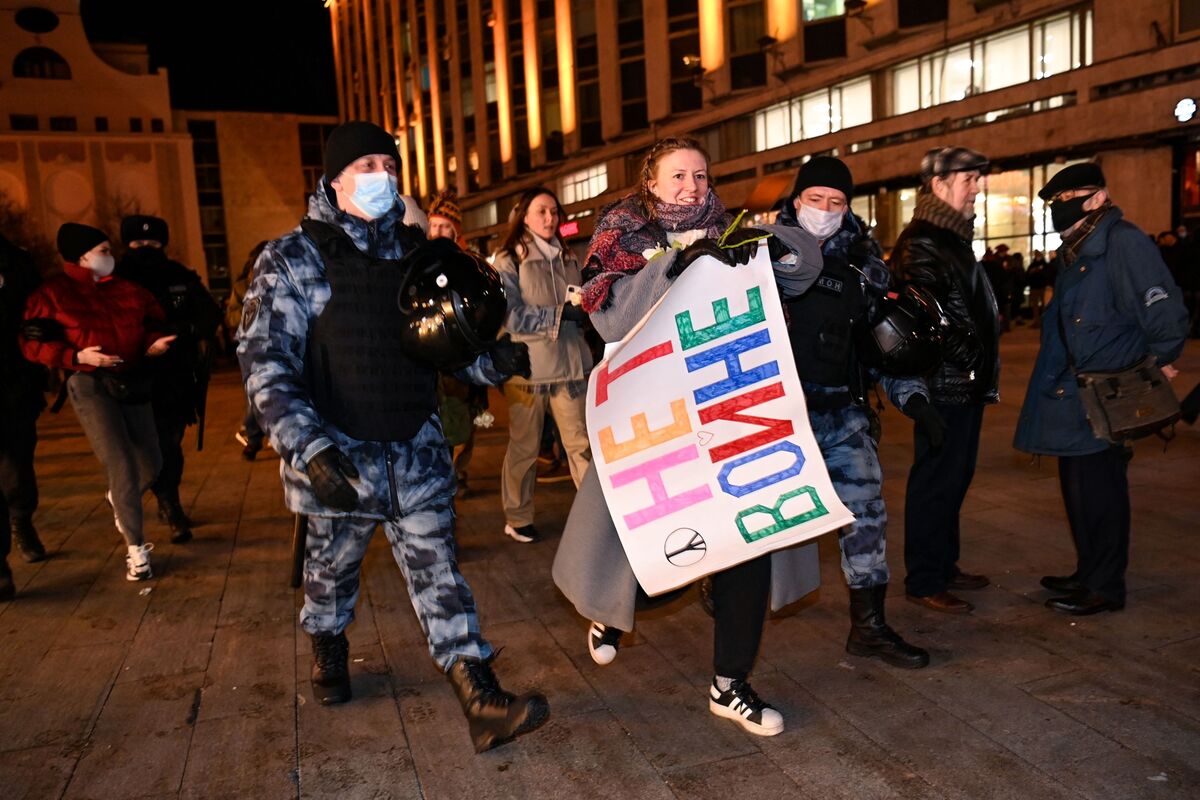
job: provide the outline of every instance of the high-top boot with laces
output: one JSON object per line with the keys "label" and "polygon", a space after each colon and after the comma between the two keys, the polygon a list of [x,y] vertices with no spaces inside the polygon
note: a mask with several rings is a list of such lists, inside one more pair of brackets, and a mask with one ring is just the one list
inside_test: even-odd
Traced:
{"label": "high-top boot with laces", "polygon": [[310,635],[314,659],[311,676],[313,694],[318,703],[325,705],[344,703],[352,699],[348,664],[349,644],[344,632],[336,635],[327,633]]}
{"label": "high-top boot with laces", "polygon": [[908,669],[920,669],[929,664],[929,652],[905,642],[886,622],[884,608],[887,589],[887,584],[850,590],[850,609],[852,625],[845,650],[852,655],[879,658],[892,666]]}
{"label": "high-top boot with laces", "polygon": [[11,530],[13,542],[26,562],[35,563],[45,560],[47,556],[45,549],[30,519],[14,516],[11,520]]}
{"label": "high-top boot with laces", "polygon": [[502,689],[487,660],[459,657],[447,674],[469,723],[470,734],[477,753],[486,751],[541,726],[549,716],[549,706],[545,697],[537,692],[516,696]]}
{"label": "high-top boot with laces", "polygon": [[158,515],[160,520],[169,526],[171,530],[171,542],[179,544],[190,541],[193,537],[191,529],[192,523],[186,514],[177,498],[173,497],[158,496]]}

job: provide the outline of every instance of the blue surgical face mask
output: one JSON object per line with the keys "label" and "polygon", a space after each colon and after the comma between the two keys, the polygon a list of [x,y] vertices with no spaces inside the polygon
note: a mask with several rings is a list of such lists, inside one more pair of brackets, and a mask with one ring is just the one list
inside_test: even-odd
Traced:
{"label": "blue surgical face mask", "polygon": [[384,215],[395,205],[397,197],[397,179],[386,172],[373,172],[354,174],[355,188],[350,198],[355,205],[373,220]]}

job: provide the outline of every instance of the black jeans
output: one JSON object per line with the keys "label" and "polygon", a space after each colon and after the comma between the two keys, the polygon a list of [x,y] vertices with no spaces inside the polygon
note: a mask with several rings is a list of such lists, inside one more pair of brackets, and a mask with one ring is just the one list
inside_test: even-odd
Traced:
{"label": "black jeans", "polygon": [[173,416],[170,408],[164,408],[157,403],[153,404],[156,430],[161,457],[161,468],[157,478],[151,488],[155,495],[162,500],[179,502],[179,492],[184,466],[182,443],[187,425]]}
{"label": "black jeans", "polygon": [[712,575],[712,598],[714,609],[714,670],[716,675],[733,679],[745,680],[751,672],[760,644],[769,597],[771,581],[771,561],[769,553]]}
{"label": "black jeans", "polygon": [[975,471],[984,409],[984,405],[933,405],[948,425],[941,449],[934,450],[919,429],[914,430],[915,460],[908,477],[905,511],[905,537],[906,593],[918,597],[926,597],[946,591],[949,581],[957,574],[960,551],[959,514]]}
{"label": "black jeans", "polygon": [[[11,413],[6,411],[4,420],[0,421],[0,493],[6,502],[8,515],[15,521],[30,521],[36,510],[39,498],[34,466],[34,454],[37,442],[36,414]],[[1,535],[7,537],[9,533],[9,522],[6,515]]]}
{"label": "black jeans", "polygon": [[1092,591],[1110,600],[1123,603],[1125,599],[1125,573],[1128,563],[1131,517],[1127,475],[1128,455],[1123,447],[1112,447],[1099,453],[1059,458],[1059,476],[1069,524],[1077,553],[1076,578]]}

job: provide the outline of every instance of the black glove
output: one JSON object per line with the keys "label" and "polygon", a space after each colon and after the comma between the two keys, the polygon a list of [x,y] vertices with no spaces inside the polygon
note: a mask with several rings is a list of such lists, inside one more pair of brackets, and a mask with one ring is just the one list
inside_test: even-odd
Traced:
{"label": "black glove", "polygon": [[587,314],[583,311],[581,307],[568,302],[563,304],[561,318],[564,321],[569,321],[579,323],[584,322],[587,318]]}
{"label": "black glove", "polygon": [[744,227],[731,232],[726,238],[722,246],[726,249],[731,251],[735,264],[739,265],[747,263],[753,258],[760,244],[765,243],[769,244],[775,237],[764,230],[751,227]]}
{"label": "black glove", "polygon": [[667,278],[672,279],[676,278],[694,261],[703,256],[711,256],[727,266],[733,266],[737,264],[729,250],[719,247],[714,240],[706,238],[698,240],[685,248],[677,254],[673,263],[665,273]]}
{"label": "black glove", "polygon": [[766,240],[770,257],[773,262],[780,262],[785,257],[792,254],[792,250],[777,236],[772,235],[770,238]]}
{"label": "black glove", "polygon": [[347,456],[334,446],[320,451],[308,461],[306,469],[314,495],[323,505],[345,512],[353,512],[358,506],[358,494],[349,481],[359,479],[359,473]]}
{"label": "black glove", "polygon": [[494,342],[489,352],[493,365],[497,371],[508,376],[518,376],[528,379],[531,375],[531,364],[527,345],[520,342],[514,342],[509,334],[506,334]]}
{"label": "black glove", "polygon": [[924,395],[916,394],[907,401],[902,410],[904,414],[914,420],[916,427],[928,440],[932,449],[937,451],[944,444],[947,428],[946,422]]}
{"label": "black glove", "polygon": [[31,318],[23,322],[21,326],[21,332],[27,340],[40,342],[60,341],[65,339],[65,329],[61,323],[51,318]]}

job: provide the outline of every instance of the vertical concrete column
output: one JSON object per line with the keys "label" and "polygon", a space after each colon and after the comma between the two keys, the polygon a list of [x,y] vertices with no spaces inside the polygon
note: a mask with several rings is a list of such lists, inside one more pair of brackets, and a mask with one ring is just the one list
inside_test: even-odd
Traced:
{"label": "vertical concrete column", "polygon": [[532,166],[541,166],[545,161],[545,154],[541,99],[541,83],[536,0],[521,0],[522,47],[527,111],[527,126]]}
{"label": "vertical concrete column", "polygon": [[355,119],[370,119],[370,112],[368,103],[367,72],[366,52],[368,48],[369,42],[364,34],[364,20],[365,8],[367,0],[357,0],[357,7],[350,18],[353,26],[353,36],[351,50],[356,57],[358,80],[354,85],[355,105]]}
{"label": "vertical concrete column", "polygon": [[394,133],[397,119],[394,107],[395,96],[393,90],[391,75],[388,38],[386,34],[387,26],[387,0],[374,0],[375,5],[374,9],[376,34],[375,38],[376,46],[376,57],[379,68],[380,79],[381,109],[382,117],[380,123],[387,130]]}
{"label": "vertical concrete column", "polygon": [[397,117],[397,126],[396,133],[399,139],[398,149],[401,155],[401,182],[404,194],[412,195],[413,178],[409,152],[410,148],[410,122],[406,103],[407,91],[403,49],[403,30],[401,24],[402,15],[401,8],[402,0],[389,0],[394,38],[394,45],[389,55],[395,90]]}
{"label": "vertical concrete column", "polygon": [[706,82],[703,91],[705,102],[711,102],[715,97],[727,94],[730,90],[730,80],[727,62],[727,50],[726,21],[727,13],[725,0],[699,0],[700,54]]}
{"label": "vertical concrete column", "polygon": [[438,3],[434,0],[425,3],[427,55],[429,67],[430,99],[429,127],[432,141],[432,155],[434,163],[434,178],[437,191],[446,186],[446,169],[442,127],[443,118],[440,73],[443,68],[442,59],[442,43],[438,40],[436,30]]}
{"label": "vertical concrete column", "polygon": [[775,82],[774,74],[778,68],[786,69],[798,65],[802,60],[800,41],[800,4],[795,0],[768,0],[767,30],[769,35],[776,39],[775,50],[781,59],[777,61],[772,57],[768,63],[771,82]]}
{"label": "vertical concrete column", "polygon": [[1153,234],[1173,228],[1172,211],[1172,187],[1174,183],[1171,146],[1112,150],[1100,153],[1096,159],[1101,165],[1113,203],[1120,207],[1126,218],[1147,233]]}
{"label": "vertical concrete column", "polygon": [[668,37],[667,3],[662,2],[650,2],[643,5],[644,19],[645,65],[647,80],[647,98],[648,118],[651,122],[667,117],[671,113],[670,94],[670,51]]}
{"label": "vertical concrete column", "polygon": [[378,59],[380,55],[376,30],[375,0],[361,0],[363,28],[363,39],[362,46],[366,68],[366,75],[364,81],[366,100],[366,115],[365,119],[386,124],[381,105],[381,95],[378,83]]}
{"label": "vertical concrete column", "polygon": [[578,113],[576,99],[575,46],[573,15],[570,0],[555,0],[555,15],[560,111],[564,141],[564,153],[578,152],[581,145],[581,136],[578,123]]}
{"label": "vertical concrete column", "polygon": [[428,178],[424,105],[422,95],[420,61],[421,63],[420,40],[420,31],[416,24],[417,18],[415,0],[407,0],[408,18],[412,26],[410,60],[408,72],[412,96],[412,132],[415,139],[416,161],[416,179],[414,188],[419,199],[423,199],[428,191]]}
{"label": "vertical concrete column", "polygon": [[622,130],[620,73],[616,23],[617,17],[616,0],[596,0],[595,8],[600,85],[602,137],[607,141],[619,136]]}
{"label": "vertical concrete column", "polygon": [[470,48],[472,92],[474,104],[475,118],[474,146],[479,166],[478,181],[480,186],[486,186],[491,183],[492,169],[487,112],[486,75],[483,41],[485,29],[481,7],[481,0],[468,0],[469,44]]}
{"label": "vertical concrete column", "polygon": [[347,93],[345,84],[346,72],[343,63],[346,53],[342,39],[342,15],[337,4],[332,4],[330,8],[331,35],[335,70],[335,77],[338,95],[338,114],[340,119],[345,120],[347,116]]}
{"label": "vertical concrete column", "polygon": [[[467,177],[469,168],[465,135],[465,118],[463,110],[462,95],[463,90],[460,66],[468,55],[461,52],[460,39],[461,32],[458,26],[458,16],[455,0],[445,0],[444,11],[446,15],[450,57],[448,62],[451,111],[451,120],[454,142],[454,154],[456,169],[453,177],[455,191],[461,197],[467,193],[468,189]],[[468,63],[474,63],[473,57]]]}
{"label": "vertical concrete column", "polygon": [[509,57],[506,4],[503,0],[494,0],[493,5],[493,36],[495,55],[495,73],[501,165],[503,177],[515,176],[516,168],[512,120],[511,83],[509,75]]}

